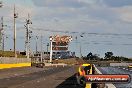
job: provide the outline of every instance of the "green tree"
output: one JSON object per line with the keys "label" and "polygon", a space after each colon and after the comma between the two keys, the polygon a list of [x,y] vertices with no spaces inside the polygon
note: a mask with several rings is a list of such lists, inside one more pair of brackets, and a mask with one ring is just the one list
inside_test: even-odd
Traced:
{"label": "green tree", "polygon": [[113,52],[106,52],[105,55],[105,59],[111,59],[112,55],[113,57]]}
{"label": "green tree", "polygon": [[92,53],[90,52],[87,56],[88,61],[89,60],[93,60],[93,58],[94,58]]}

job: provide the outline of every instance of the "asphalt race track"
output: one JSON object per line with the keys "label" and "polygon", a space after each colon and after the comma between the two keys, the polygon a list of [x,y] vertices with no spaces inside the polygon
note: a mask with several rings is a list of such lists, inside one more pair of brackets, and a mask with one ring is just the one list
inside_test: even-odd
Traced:
{"label": "asphalt race track", "polygon": [[[74,74],[75,74],[75,72],[74,67],[67,66],[63,67],[62,66],[58,67],[51,67],[47,69],[43,69],[42,71],[42,69],[36,72],[31,73],[27,74],[12,76],[7,77],[3,78],[1,76],[0,81],[0,88],[54,88],[60,84],[66,79]],[[0,74],[6,73],[9,72],[7,73],[11,72],[10,73],[13,71],[17,71],[17,69],[13,69],[11,70],[3,70],[3,73],[1,70]],[[29,70],[29,68],[22,68],[24,69],[20,69],[18,70],[24,71],[25,71],[25,72]],[[32,69],[31,67],[30,69]]]}
{"label": "asphalt race track", "polygon": [[[28,67],[18,68],[8,69],[0,70],[0,88],[85,88],[81,86],[77,83],[76,77],[75,73],[76,74],[78,70],[78,66],[61,66],[55,67],[57,66],[52,67],[53,66],[49,67],[40,68],[32,67]],[[96,88],[96,85],[94,84],[92,84],[92,88]]]}

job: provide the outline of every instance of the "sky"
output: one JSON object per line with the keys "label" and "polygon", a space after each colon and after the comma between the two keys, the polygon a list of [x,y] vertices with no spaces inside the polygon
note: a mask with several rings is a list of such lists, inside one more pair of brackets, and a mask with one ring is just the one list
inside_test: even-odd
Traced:
{"label": "sky", "polygon": [[[121,56],[132,57],[132,25],[132,0],[0,0],[4,4],[3,8],[0,8],[0,17],[4,16],[4,22],[7,26],[4,31],[6,37],[5,44],[5,48],[6,50],[13,49],[13,7],[15,3],[17,15],[19,16],[16,22],[17,28],[17,50],[24,50],[25,33],[26,29],[24,28],[25,20],[26,19],[27,19],[29,13],[33,24],[32,24],[30,29],[34,32],[32,34],[31,45],[31,49],[35,51],[35,42],[38,41],[38,46],[40,51],[40,39],[36,40],[35,36],[43,36],[43,49],[46,50],[46,45],[49,41],[49,36],[52,35],[58,34],[63,35],[69,35],[73,36],[73,40],[70,44],[69,46],[69,50],[74,51],[75,51],[78,56],[80,55],[80,47],[81,45],[83,55],[87,55],[90,51],[94,54],[98,54],[102,57],[104,57],[104,53],[110,51],[114,53],[114,55]],[[80,35],[84,35],[81,39]],[[76,35],[79,38],[75,39]],[[55,32],[50,32],[53,31]]]}

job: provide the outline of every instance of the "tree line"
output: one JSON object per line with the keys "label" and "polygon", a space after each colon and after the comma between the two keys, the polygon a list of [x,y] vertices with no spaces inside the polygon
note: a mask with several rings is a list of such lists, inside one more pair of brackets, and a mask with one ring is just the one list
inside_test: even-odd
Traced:
{"label": "tree line", "polygon": [[132,61],[132,59],[126,57],[120,56],[116,56],[112,53],[114,52],[106,52],[104,58],[99,57],[99,55],[98,54],[94,54],[91,52],[87,54],[88,55],[82,58],[85,60],[90,60],[103,61]]}

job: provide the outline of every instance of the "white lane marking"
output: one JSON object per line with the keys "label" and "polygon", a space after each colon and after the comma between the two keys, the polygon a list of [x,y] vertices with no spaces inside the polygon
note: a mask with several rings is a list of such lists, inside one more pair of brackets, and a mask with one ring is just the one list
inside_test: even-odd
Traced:
{"label": "white lane marking", "polygon": [[122,68],[125,69],[127,68]]}

